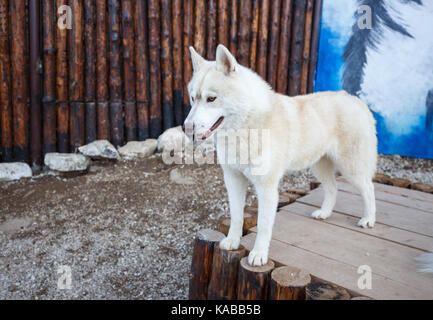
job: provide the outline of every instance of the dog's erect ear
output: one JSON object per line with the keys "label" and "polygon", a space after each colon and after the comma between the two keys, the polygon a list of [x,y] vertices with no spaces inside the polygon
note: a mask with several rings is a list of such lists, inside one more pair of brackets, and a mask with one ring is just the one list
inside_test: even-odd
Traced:
{"label": "dog's erect ear", "polygon": [[233,72],[236,72],[237,66],[237,62],[235,58],[225,46],[221,44],[219,44],[217,48],[216,55],[216,59],[217,69],[223,72],[227,75],[228,75]]}
{"label": "dog's erect ear", "polygon": [[206,61],[203,57],[198,54],[192,46],[189,47],[189,48],[191,55],[192,64],[194,72],[198,70],[199,70],[200,66]]}

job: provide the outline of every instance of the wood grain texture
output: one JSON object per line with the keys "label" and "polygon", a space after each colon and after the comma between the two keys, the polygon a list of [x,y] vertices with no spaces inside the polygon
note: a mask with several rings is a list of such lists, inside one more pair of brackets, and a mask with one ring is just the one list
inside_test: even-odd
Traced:
{"label": "wood grain texture", "polygon": [[259,23],[260,5],[260,1],[258,0],[252,0],[252,4],[251,23],[250,46],[250,56],[249,67],[254,70],[256,70],[257,51],[258,43]]}
{"label": "wood grain texture", "polygon": [[150,104],[149,108],[150,120],[150,138],[157,138],[162,131],[162,121],[161,98],[161,73],[160,50],[160,1],[154,0],[150,0],[146,3],[148,4],[149,48],[149,62],[150,85]]}
{"label": "wood grain texture", "polygon": [[284,266],[275,269],[271,274],[269,294],[269,300],[305,300],[305,292],[307,285],[309,285],[311,281],[311,276],[307,271],[292,267],[288,266]]}
{"label": "wood grain texture", "polygon": [[277,78],[276,91],[282,94],[287,94],[288,78],[289,63],[290,53],[291,31],[292,17],[292,0],[287,0],[282,3],[280,23],[280,31],[279,50],[278,55]]}
{"label": "wood grain texture", "polygon": [[12,86],[13,125],[14,161],[29,161],[29,115],[27,103],[29,97],[28,88],[27,68],[28,64],[27,57],[27,40],[26,8],[26,0],[9,1],[10,17],[11,43],[11,64]]}
{"label": "wood grain texture", "polygon": [[252,4],[251,0],[240,0],[240,6],[239,11],[240,11],[238,39],[238,53],[237,60],[241,65],[249,67],[250,57],[250,44],[251,32]]}
{"label": "wood grain texture", "polygon": [[11,59],[10,55],[9,36],[9,15],[8,0],[1,0],[0,3],[0,92],[1,140],[1,147],[2,161],[9,162],[13,161],[13,128],[12,124],[13,118],[12,114],[11,93],[11,76],[10,63]]}
{"label": "wood grain texture", "polygon": [[162,104],[163,126],[164,131],[172,127],[174,123],[173,96],[173,72],[172,49],[172,27],[171,4],[169,0],[163,0],[161,3],[161,59],[162,95]]}
{"label": "wood grain texture", "polygon": [[174,119],[174,124],[177,126],[182,124],[184,119],[183,110],[183,96],[184,92],[183,81],[183,60],[182,62],[183,54],[183,40],[182,36],[183,30],[183,23],[182,0],[172,0],[172,13],[173,45],[173,97]]}
{"label": "wood grain texture", "polygon": [[294,9],[292,33],[291,42],[291,53],[289,67],[289,75],[288,94],[291,96],[295,96],[300,94],[301,83],[302,59],[304,41],[305,13],[307,0],[294,0]]}
{"label": "wood grain texture", "polygon": [[269,286],[272,270],[276,267],[273,261],[269,260],[267,264],[263,266],[257,267],[250,266],[248,263],[248,257],[243,257],[239,265],[239,270],[237,288],[237,300],[267,300],[269,291]]}
{"label": "wood grain texture", "polygon": [[280,23],[280,9],[281,1],[279,0],[272,1],[270,17],[270,29],[268,49],[267,74],[267,80],[270,85],[274,90],[276,88],[277,78],[277,69],[278,59],[279,45]]}
{"label": "wood grain texture", "polygon": [[189,113],[191,107],[190,104],[190,99],[187,84],[191,80],[192,74],[192,65],[190,57],[189,46],[193,45],[193,34],[194,30],[193,19],[193,10],[194,0],[184,0],[183,5],[184,18],[183,23],[184,32],[183,35],[183,81],[184,85],[183,106],[183,114],[185,119]]}
{"label": "wood grain texture", "polygon": [[216,55],[217,39],[217,11],[218,13],[217,4],[217,0],[207,0],[207,14],[208,12],[207,19],[207,37],[206,58],[209,60],[215,60]]}
{"label": "wood grain texture", "polygon": [[224,238],[224,235],[217,231],[206,229],[198,232],[194,242],[194,247],[192,256],[191,269],[189,276],[189,294],[188,296],[190,300],[206,300],[207,298],[208,284],[210,280],[213,262],[214,247]]}
{"label": "wood grain texture", "polygon": [[242,246],[238,250],[226,251],[215,245],[213,257],[211,277],[208,287],[208,293],[207,298],[210,300],[232,300],[236,299],[237,295],[236,287],[237,283],[239,266],[241,259],[246,255],[246,251]]}
{"label": "wood grain texture", "polygon": [[259,75],[264,79],[266,79],[267,73],[267,60],[268,42],[269,22],[270,0],[261,0],[260,3],[259,31],[258,40],[258,51],[256,65],[256,70]]}
{"label": "wood grain texture", "polygon": [[229,46],[229,10],[229,0],[218,0],[218,44],[222,44],[228,48]]}
{"label": "wood grain texture", "polygon": [[96,1],[96,59],[96,79],[97,83],[96,87],[97,109],[97,120],[98,126],[97,138],[103,140],[110,140],[110,128],[109,109],[108,102],[109,98],[108,83],[107,84],[108,77],[107,54],[107,39],[106,16],[107,4],[106,0],[99,1]]}
{"label": "wood grain texture", "polygon": [[305,16],[304,39],[304,44],[303,48],[302,61],[300,85],[300,94],[307,94],[308,90],[308,83],[310,60],[312,55],[311,48],[311,41],[313,25],[314,1],[312,0],[307,0],[306,11]]}
{"label": "wood grain texture", "polygon": [[136,84],[137,114],[138,138],[139,141],[143,141],[149,138],[149,78],[148,43],[147,30],[148,32],[147,23],[147,9],[146,2],[142,1],[135,1],[134,23],[135,27],[135,48]]}

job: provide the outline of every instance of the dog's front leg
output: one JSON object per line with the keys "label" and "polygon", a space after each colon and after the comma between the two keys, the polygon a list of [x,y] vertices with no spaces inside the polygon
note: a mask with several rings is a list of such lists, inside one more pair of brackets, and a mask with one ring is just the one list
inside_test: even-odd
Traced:
{"label": "dog's front leg", "polygon": [[223,167],[225,184],[228,193],[230,212],[231,219],[230,228],[227,237],[220,242],[220,248],[227,250],[233,250],[238,249],[240,243],[240,239],[242,235],[243,221],[243,213],[245,204],[245,200],[248,182],[241,172],[232,169],[228,167]]}
{"label": "dog's front leg", "polygon": [[253,249],[248,256],[248,261],[250,265],[259,266],[266,264],[268,260],[268,254],[276,212],[278,204],[278,183],[256,186],[256,189],[258,197],[258,223],[257,227],[258,231]]}

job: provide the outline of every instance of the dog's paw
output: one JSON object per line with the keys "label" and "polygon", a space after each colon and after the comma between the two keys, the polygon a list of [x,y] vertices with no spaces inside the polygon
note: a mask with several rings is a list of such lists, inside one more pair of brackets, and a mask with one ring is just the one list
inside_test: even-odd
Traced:
{"label": "dog's paw", "polygon": [[320,209],[315,211],[310,215],[315,219],[322,220],[324,220],[331,216],[332,212],[326,212]]}
{"label": "dog's paw", "polygon": [[239,248],[240,242],[240,238],[229,238],[227,237],[222,240],[221,241],[219,245],[221,249],[226,250],[235,250]]}
{"label": "dog's paw", "polygon": [[357,224],[359,227],[366,228],[373,228],[375,223],[375,219],[370,217],[364,217],[359,220]]}
{"label": "dog's paw", "polygon": [[268,253],[265,251],[255,250],[253,249],[249,254],[248,259],[248,263],[253,266],[260,266],[265,265],[268,261]]}

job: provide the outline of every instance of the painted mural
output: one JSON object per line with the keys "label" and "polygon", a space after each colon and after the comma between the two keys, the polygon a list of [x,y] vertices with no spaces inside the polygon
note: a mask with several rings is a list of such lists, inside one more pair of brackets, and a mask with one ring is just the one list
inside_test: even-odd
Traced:
{"label": "painted mural", "polygon": [[315,85],[315,91],[339,90],[343,89],[359,97],[368,104],[376,119],[380,153],[389,154],[397,154],[415,157],[433,158],[433,0],[323,0],[323,7],[318,62]]}

